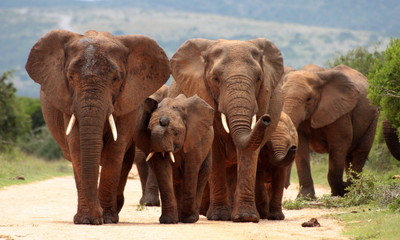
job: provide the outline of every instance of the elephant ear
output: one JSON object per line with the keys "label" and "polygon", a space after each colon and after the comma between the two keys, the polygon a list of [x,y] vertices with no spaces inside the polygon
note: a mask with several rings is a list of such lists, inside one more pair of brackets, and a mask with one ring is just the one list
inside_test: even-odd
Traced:
{"label": "elephant ear", "polygon": [[332,70],[329,70],[322,72],[315,73],[319,76],[323,83],[320,100],[319,104],[311,117],[311,126],[314,128],[319,128],[328,125],[332,123],[345,114],[351,111],[356,105],[360,96],[360,92],[355,83],[348,77],[340,71]]}
{"label": "elephant ear", "polygon": [[214,108],[216,107],[214,101],[208,92],[207,87],[205,83],[205,62],[203,56],[204,52],[208,49],[209,46],[217,41],[212,40],[202,39],[191,39],[182,44],[170,60],[172,75],[174,79],[179,86],[180,90],[187,96],[192,96],[196,94]]}
{"label": "elephant ear", "polygon": [[271,41],[267,39],[263,38],[259,38],[248,41],[254,44],[259,48],[263,55],[262,62],[263,73],[264,77],[263,81],[257,101],[258,106],[268,106],[268,102],[270,99],[270,95],[274,92],[275,88],[281,86],[281,82],[284,72],[283,58],[282,54],[275,44]]}
{"label": "elephant ear", "polygon": [[163,49],[151,38],[141,35],[126,35],[114,37],[129,49],[129,53],[126,64],[127,74],[124,88],[114,105],[116,115],[123,115],[132,111],[136,108],[150,95],[158,90],[168,79],[170,75],[170,71],[168,58]]}
{"label": "elephant ear", "polygon": [[25,66],[25,67],[28,74],[33,80],[41,85],[41,91],[46,97],[55,107],[63,112],[70,113],[70,108],[72,101],[68,86],[64,66],[65,66],[66,56],[65,49],[69,42],[73,41],[73,40],[82,36],[82,35],[63,30],[54,30],[44,35],[32,48]]}
{"label": "elephant ear", "polygon": [[[214,115],[214,109],[202,99],[199,96],[195,95],[188,98],[187,97],[185,102],[186,114],[186,135],[185,142],[183,148],[185,154],[195,147],[200,145],[199,144],[206,136],[209,132],[213,125]],[[182,98],[183,93],[176,98]]]}

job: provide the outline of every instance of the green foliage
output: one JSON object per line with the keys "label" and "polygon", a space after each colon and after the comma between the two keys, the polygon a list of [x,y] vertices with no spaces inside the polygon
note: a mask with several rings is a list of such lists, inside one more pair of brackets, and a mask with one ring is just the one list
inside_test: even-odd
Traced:
{"label": "green foliage", "polygon": [[373,102],[379,106],[383,115],[396,127],[400,130],[400,39],[392,39],[384,52],[383,50],[383,60],[376,61],[368,76],[370,80],[369,96]]}
{"label": "green foliage", "polygon": [[289,200],[285,199],[282,204],[283,208],[287,209],[288,210],[297,210],[305,208],[310,206],[309,201],[307,199],[301,198],[297,198],[293,200]]}
{"label": "green foliage", "polygon": [[351,237],[351,239],[360,240],[370,240],[374,239],[379,240],[385,239],[386,240],[398,240],[400,235],[400,229],[398,225],[400,221],[400,214],[396,212],[392,212],[388,210],[376,209],[361,209],[360,208],[338,215],[335,217],[345,223],[345,227],[344,234]]}
{"label": "green foliage", "polygon": [[374,62],[383,58],[382,53],[377,50],[379,45],[375,44],[372,48],[372,52],[371,53],[367,47],[358,47],[349,51],[345,54],[336,53],[336,56],[332,60],[328,60],[327,65],[331,68],[341,64],[346,65],[357,70],[366,76],[370,71]]}
{"label": "green foliage", "polygon": [[47,160],[57,160],[63,157],[61,150],[50,133],[47,127],[43,126],[34,130],[29,134],[25,135],[19,142],[19,147],[25,152]]}
{"label": "green foliage", "polygon": [[27,154],[15,147],[10,149],[6,152],[0,152],[0,188],[11,185],[27,183],[51,178],[57,176],[63,176],[72,175],[72,170],[71,163],[63,159],[56,161],[49,162],[44,160]]}
{"label": "green foliage", "polygon": [[23,112],[19,106],[18,102],[15,95],[16,90],[11,81],[12,76],[14,71],[5,71],[0,77],[0,150],[4,150],[14,144],[18,137],[28,132],[29,130],[29,116]]}
{"label": "green foliage", "polygon": [[400,180],[380,178],[377,177],[376,173],[365,171],[359,174],[349,175],[349,178],[352,183],[349,187],[346,188],[347,192],[344,197],[334,197],[330,195],[324,195],[316,200],[312,201],[302,198],[298,198],[294,200],[285,200],[282,205],[287,209],[302,209],[303,207],[346,208],[363,205],[376,205],[383,208],[388,208],[394,211],[400,211]]}

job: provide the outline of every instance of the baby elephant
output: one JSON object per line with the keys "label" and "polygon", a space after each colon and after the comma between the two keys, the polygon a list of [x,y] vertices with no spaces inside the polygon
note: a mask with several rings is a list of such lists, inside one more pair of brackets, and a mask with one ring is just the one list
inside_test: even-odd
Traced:
{"label": "baby elephant", "polygon": [[298,137],[297,132],[289,116],[282,112],[278,126],[267,143],[263,147],[260,152],[257,171],[256,192],[256,197],[257,207],[261,218],[266,218],[270,220],[283,220],[285,217],[282,211],[282,201],[283,193],[291,166],[295,158],[298,142]]}
{"label": "baby elephant", "polygon": [[209,174],[211,170],[211,148],[214,134],[213,129],[214,109],[199,97],[197,95],[187,98],[185,95],[181,94],[175,98],[166,98],[160,102],[157,109],[153,113],[150,119],[148,129],[150,133],[150,153],[146,159],[156,175],[160,191],[162,206],[162,213],[159,219],[160,223],[178,223],[176,222],[193,223],[199,219],[199,208],[201,201],[202,193],[207,182]]}

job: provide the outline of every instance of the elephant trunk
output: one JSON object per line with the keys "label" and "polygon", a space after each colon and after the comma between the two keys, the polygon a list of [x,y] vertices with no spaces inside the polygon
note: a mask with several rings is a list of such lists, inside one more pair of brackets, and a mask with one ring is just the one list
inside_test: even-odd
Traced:
{"label": "elephant trunk", "polygon": [[385,119],[382,123],[383,133],[386,144],[390,152],[396,159],[400,161],[400,143],[399,136],[398,136],[396,128],[394,128],[391,124],[391,123],[386,120]]}
{"label": "elephant trunk", "polygon": [[83,191],[82,193],[86,195],[84,198],[89,200],[98,201],[97,189],[101,154],[103,147],[103,135],[105,123],[110,112],[109,105],[104,103],[104,99],[98,99],[94,100],[93,96],[89,96],[82,94],[86,96],[79,97],[77,103],[74,107],[76,113],[79,126],[80,146],[80,153],[81,175]]}
{"label": "elephant trunk", "polygon": [[257,111],[257,104],[254,95],[248,93],[254,91],[246,79],[240,78],[231,78],[228,84],[230,85],[226,94],[227,98],[226,105],[228,107],[219,110],[226,110],[231,134],[236,147],[242,149],[257,149],[263,141],[266,127],[270,124],[271,120],[268,114],[263,115],[253,127],[252,125],[252,119],[254,118]]}
{"label": "elephant trunk", "polygon": [[289,99],[284,99],[284,103],[282,111],[288,115],[293,123],[293,124],[297,130],[302,121],[304,121],[305,117],[304,115],[304,111],[300,110],[302,109],[300,105],[301,104],[298,104],[296,99],[292,99],[288,98]]}
{"label": "elephant trunk", "polygon": [[282,149],[279,148],[273,149],[274,154],[271,163],[274,165],[278,167],[285,167],[290,165],[294,160],[297,149],[297,147],[293,145],[287,151],[286,148]]}

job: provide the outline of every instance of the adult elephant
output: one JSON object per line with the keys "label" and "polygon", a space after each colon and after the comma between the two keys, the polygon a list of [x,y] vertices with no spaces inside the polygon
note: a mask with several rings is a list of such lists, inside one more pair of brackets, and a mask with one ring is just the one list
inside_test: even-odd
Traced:
{"label": "adult elephant", "polygon": [[315,192],[310,169],[309,148],[318,153],[329,153],[329,165],[328,180],[333,196],[343,196],[349,183],[343,181],[343,171],[350,168],[356,173],[361,172],[371,148],[376,128],[378,114],[377,107],[371,105],[367,97],[368,83],[366,77],[357,71],[349,67],[341,65],[329,70],[325,70],[320,67],[307,65],[306,70],[295,71],[287,74],[283,88],[284,107],[283,111],[289,115],[298,131],[299,145],[295,160],[299,177],[300,189],[299,196],[315,198]]}
{"label": "adult elephant", "polygon": [[385,120],[387,119],[383,120],[382,125],[384,139],[388,148],[390,152],[396,159],[400,161],[400,140],[399,136],[397,132],[397,129],[393,127],[391,123],[387,120]]}
{"label": "adult elephant", "polygon": [[[113,36],[107,32],[88,31],[84,35],[62,30],[54,30],[43,36],[32,48],[26,64],[26,69],[31,78],[41,85],[41,101],[43,114],[47,125],[66,158],[72,162],[78,195],[78,208],[73,222],[77,224],[92,224],[117,223],[119,219],[118,214],[122,207],[124,200],[123,193],[128,173],[132,166],[135,150],[133,139],[136,121],[141,110],[140,106],[148,96],[157,90],[168,80],[170,73],[168,58],[159,45],[153,39],[140,35]],[[99,165],[102,165],[99,187],[98,188]]]}
{"label": "adult elephant", "polygon": [[[259,216],[255,204],[255,194],[254,190],[258,155],[261,147],[267,141],[277,125],[282,107],[281,88],[280,80],[283,74],[283,62],[281,53],[275,45],[269,40],[260,38],[248,41],[193,39],[186,41],[171,58],[171,66],[172,74],[181,92],[188,96],[197,95],[206,101],[209,105],[215,109],[214,124],[214,139],[212,153],[213,163],[209,182],[211,197],[207,216],[208,220],[232,220],[238,222],[259,222]],[[237,175],[237,183],[233,203],[230,202],[227,175]]]}

